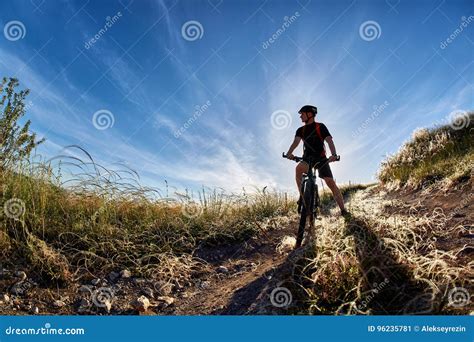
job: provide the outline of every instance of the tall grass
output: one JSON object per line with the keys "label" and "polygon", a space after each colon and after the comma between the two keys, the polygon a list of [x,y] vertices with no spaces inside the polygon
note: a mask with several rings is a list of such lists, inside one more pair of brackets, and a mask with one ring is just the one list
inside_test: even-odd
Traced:
{"label": "tall grass", "polygon": [[[396,154],[388,158],[382,164],[378,176],[379,180],[384,184],[391,183],[399,185],[410,185],[414,187],[419,187],[424,184],[431,183],[443,179],[447,179],[454,181],[470,177],[474,164],[474,145],[472,125],[467,124],[457,129],[447,125],[431,129],[422,129],[415,131],[411,140],[404,144]],[[466,118],[467,122],[474,122],[474,113],[472,112],[467,114]]]}
{"label": "tall grass", "polygon": [[212,245],[246,239],[260,230],[258,222],[279,215],[286,215],[292,206],[285,194],[259,189],[251,193],[229,194],[222,191],[202,189],[195,197],[186,192],[170,194],[166,191],[141,186],[138,175],[131,170],[125,169],[114,171],[97,164],[86,152],[80,150],[84,157],[64,156],[45,162],[23,162],[14,170],[3,170],[0,179],[3,214],[0,218],[0,251],[2,259],[13,264],[22,262],[44,280],[70,281],[85,276],[90,277],[125,268],[131,269],[135,274],[154,277],[172,277],[193,263],[190,257],[195,249],[204,245]]}

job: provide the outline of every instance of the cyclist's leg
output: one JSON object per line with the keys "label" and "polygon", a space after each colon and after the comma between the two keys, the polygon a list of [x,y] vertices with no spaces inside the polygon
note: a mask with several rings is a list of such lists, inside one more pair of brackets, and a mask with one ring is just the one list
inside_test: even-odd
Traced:
{"label": "cyclist's leg", "polygon": [[345,211],[343,197],[333,178],[331,177],[323,177],[323,178],[325,182],[332,192],[333,196],[337,203],[341,211],[341,212]]}
{"label": "cyclist's leg", "polygon": [[322,167],[318,169],[318,173],[320,178],[324,179],[325,182],[332,192],[333,196],[337,203],[342,213],[343,212],[345,211],[343,197],[333,178],[332,172],[330,168],[329,163],[325,163]]}
{"label": "cyclist's leg", "polygon": [[295,170],[295,174],[297,187],[301,197],[303,196],[301,193],[301,189],[302,177],[303,173],[307,173],[308,171],[308,164],[305,162],[301,162],[299,163],[298,163]]}

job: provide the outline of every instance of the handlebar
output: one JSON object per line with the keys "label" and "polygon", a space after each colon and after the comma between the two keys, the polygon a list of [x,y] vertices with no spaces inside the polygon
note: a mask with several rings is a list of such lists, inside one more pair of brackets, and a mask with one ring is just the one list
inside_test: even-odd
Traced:
{"label": "handlebar", "polygon": [[303,158],[301,157],[294,156],[294,158],[292,159],[288,158],[287,153],[286,155],[283,151],[282,153],[282,157],[290,160],[294,160],[295,162],[299,162],[303,160]]}
{"label": "handlebar", "polygon": [[[295,162],[299,162],[303,161],[303,158],[301,157],[294,156],[294,158],[289,160],[294,160]],[[285,158],[289,159],[287,155],[283,151],[282,156],[284,158]],[[336,157],[336,161],[340,161],[340,155],[337,155]]]}

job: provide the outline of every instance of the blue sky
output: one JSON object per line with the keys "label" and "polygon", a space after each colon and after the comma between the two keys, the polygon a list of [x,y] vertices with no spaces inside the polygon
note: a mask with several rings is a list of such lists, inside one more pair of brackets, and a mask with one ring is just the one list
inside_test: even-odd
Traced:
{"label": "blue sky", "polygon": [[297,111],[303,104],[314,104],[319,108],[318,121],[325,123],[333,136],[341,161],[331,164],[337,182],[368,182],[373,180],[381,160],[388,153],[394,153],[416,128],[445,122],[452,111],[474,109],[474,6],[472,1],[236,1],[132,1],[60,1],[22,0],[3,4],[0,19],[3,34],[0,38],[0,76],[17,76],[23,86],[31,90],[27,118],[33,121],[31,129],[48,139],[36,152],[48,158],[59,154],[66,145],[77,144],[85,149],[102,165],[112,168],[118,163],[126,164],[139,173],[144,184],[162,188],[165,180],[177,188],[217,187],[231,191],[246,188],[267,186],[284,190],[294,188],[294,164],[281,158],[281,152],[286,151],[301,123]]}

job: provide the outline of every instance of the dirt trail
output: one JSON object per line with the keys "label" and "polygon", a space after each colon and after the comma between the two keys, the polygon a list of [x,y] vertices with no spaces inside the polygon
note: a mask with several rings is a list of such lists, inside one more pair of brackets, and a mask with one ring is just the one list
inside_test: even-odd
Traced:
{"label": "dirt trail", "polygon": [[257,307],[258,300],[266,296],[269,305],[268,292],[272,290],[272,286],[275,282],[275,275],[280,275],[282,269],[287,263],[288,251],[279,250],[279,245],[285,236],[295,236],[297,228],[296,219],[287,224],[275,225],[257,236],[243,243],[227,246],[201,249],[195,253],[195,257],[207,262],[211,267],[211,271],[203,278],[206,280],[197,279],[195,287],[185,290],[184,298],[164,312],[164,314],[185,315],[205,315],[210,314],[233,315],[242,315],[257,312],[261,313],[267,312],[269,308]]}
{"label": "dirt trail", "polygon": [[[285,236],[295,237],[297,229],[297,216],[295,215],[289,224],[278,225],[262,234],[242,244],[198,251],[195,256],[209,263],[215,271],[207,278],[204,289],[198,285],[195,290],[188,292],[187,298],[178,301],[175,306],[168,309],[164,314],[194,315],[219,314],[228,315],[263,314],[286,314],[290,312],[286,309],[279,309],[271,305],[270,294],[273,289],[289,280],[297,258],[294,253],[278,253],[277,247]],[[374,206],[382,208],[382,215],[400,215],[404,217],[443,211],[446,218],[446,226],[463,225],[466,229],[464,235],[453,237],[448,241],[438,240],[437,245],[440,250],[451,250],[465,247],[457,256],[458,263],[463,264],[472,259],[472,234],[468,233],[472,226],[472,216],[473,198],[468,186],[453,189],[443,194],[419,191],[394,191],[388,192],[376,186],[374,186],[346,199],[348,207],[353,209],[355,215],[363,217],[369,212],[374,210]],[[326,207],[321,221],[316,221],[316,232],[329,225],[345,226],[343,219],[334,207]],[[221,274],[217,271],[222,265],[229,271]],[[405,280],[407,284],[397,284],[404,287],[409,287],[408,275]],[[406,265],[396,263],[399,270],[405,269]],[[292,302],[291,307],[296,308],[300,303]],[[395,288],[397,283],[393,279],[392,284]],[[366,241],[361,241],[360,245],[366,245]],[[374,235],[373,240],[381,238]]]}

